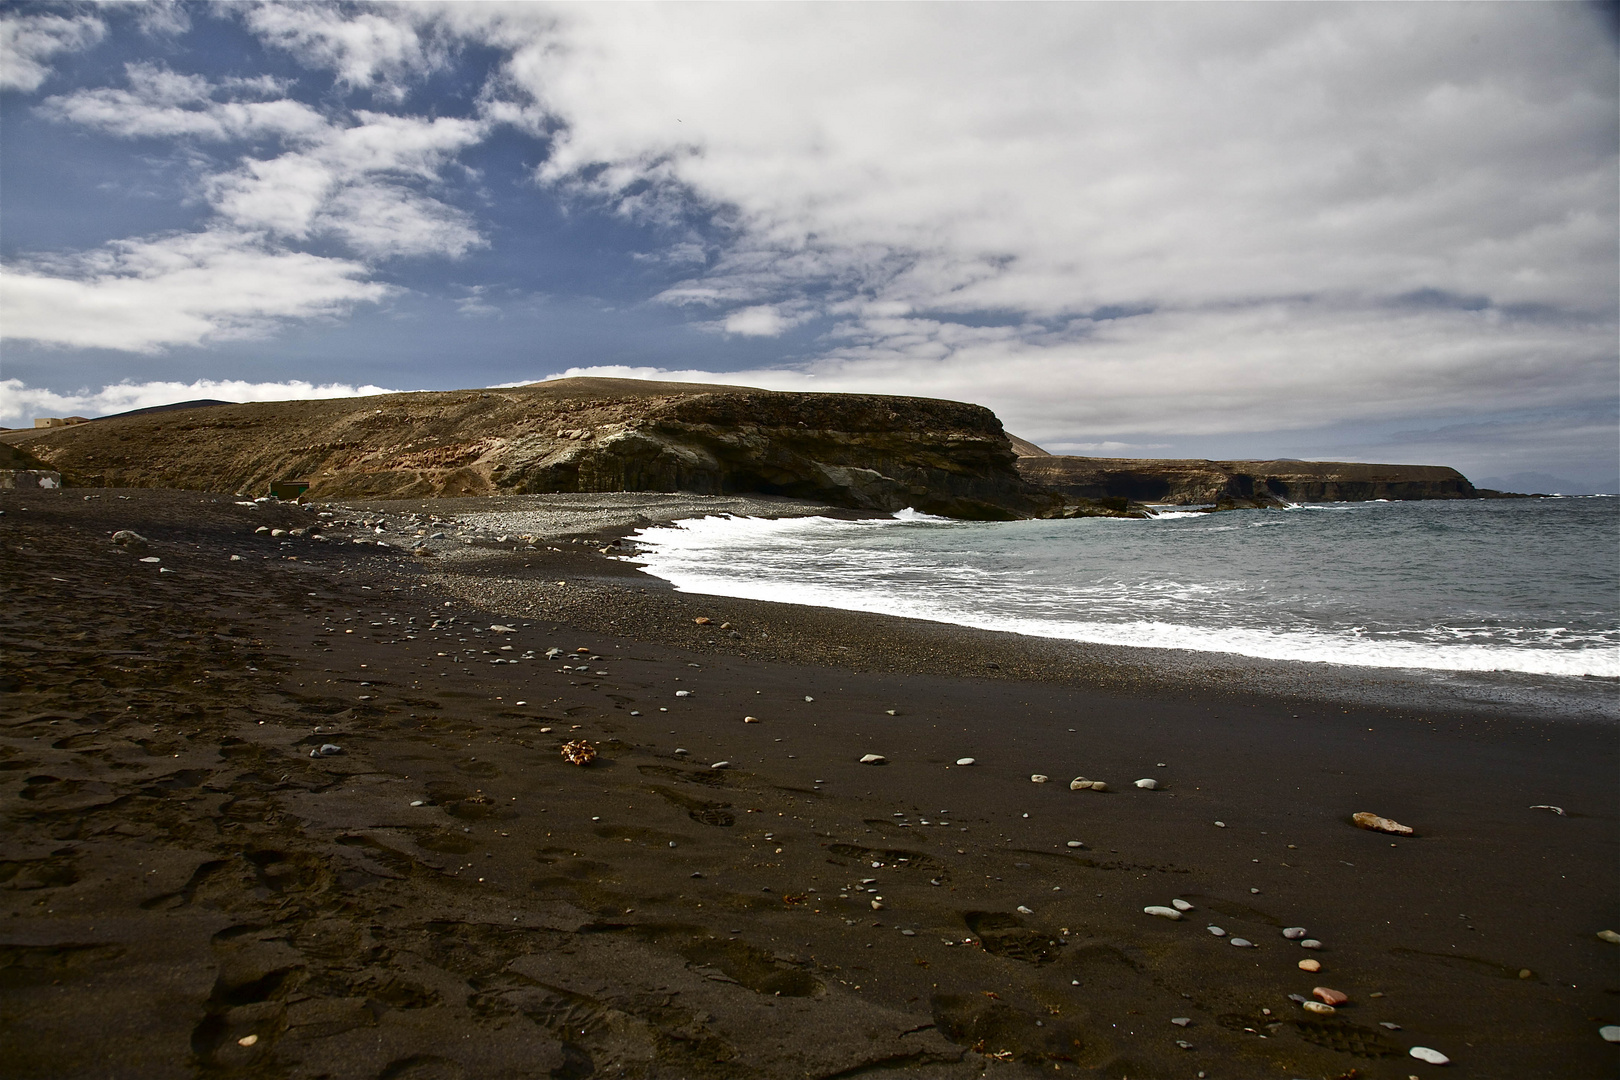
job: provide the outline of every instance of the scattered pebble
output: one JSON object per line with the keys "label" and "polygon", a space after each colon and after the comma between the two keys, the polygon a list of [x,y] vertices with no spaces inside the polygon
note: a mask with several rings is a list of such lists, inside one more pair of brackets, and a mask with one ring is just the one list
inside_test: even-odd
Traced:
{"label": "scattered pebble", "polygon": [[1298,969],[1311,973],[1315,973],[1320,971],[1322,966],[1320,962],[1312,958],[1307,958],[1298,962]]}
{"label": "scattered pebble", "polygon": [[154,564],[161,563],[161,558],[154,556],[142,557],[139,561],[143,563]]}
{"label": "scattered pebble", "polygon": [[1209,925],[1207,928],[1208,932],[1217,937],[1224,937],[1227,933],[1224,928],[1214,925]]}
{"label": "scattered pebble", "polygon": [[1299,943],[1302,948],[1313,950],[1318,950],[1322,948],[1322,944],[1319,940],[1307,938],[1303,940]]}
{"label": "scattered pebble", "polygon": [[722,760],[711,764],[710,768],[713,770],[721,770],[728,769],[731,764],[728,760]]}
{"label": "scattered pebble", "polygon": [[341,747],[336,744],[326,743],[311,751],[310,756],[314,758],[324,757],[337,755],[343,752]]}
{"label": "scattered pebble", "polygon": [[1084,845],[1081,841],[1075,840],[1068,841],[1066,846],[1073,849],[1083,848]]}
{"label": "scattered pebble", "polygon": [[1354,824],[1361,828],[1390,834],[1407,836],[1414,835],[1414,830],[1391,819],[1367,812],[1358,812],[1352,815],[1352,820]]}
{"label": "scattered pebble", "polygon": [[1016,909],[1020,914],[1034,914],[1033,910],[1023,905],[1019,905]]}
{"label": "scattered pebble", "polygon": [[1416,1059],[1432,1065],[1443,1066],[1450,1063],[1450,1059],[1438,1051],[1425,1047],[1415,1046],[1409,1049],[1409,1055]]}
{"label": "scattered pebble", "polygon": [[1612,1043],[1620,1043],[1620,1025],[1607,1025],[1599,1028],[1599,1035],[1605,1041]]}
{"label": "scattered pebble", "polygon": [[412,807],[420,807],[425,805],[425,801],[419,799],[417,800],[413,800],[408,804]]}
{"label": "scattered pebble", "polygon": [[675,692],[675,697],[682,698],[691,696],[691,691],[687,690],[679,690]]}
{"label": "scattered pebble", "polygon": [[915,930],[906,929],[901,931],[901,935],[911,937],[917,936]]}
{"label": "scattered pebble", "polygon": [[883,910],[884,906],[883,903],[877,900],[872,900],[870,903],[872,910]]}
{"label": "scattered pebble", "polygon": [[1181,1027],[1187,1027],[1192,1023],[1191,1018],[1185,1017],[1174,1017],[1170,1022],[1175,1025]]}
{"label": "scattered pebble", "polygon": [[815,700],[813,696],[805,695],[803,700],[806,702],[812,702]]}
{"label": "scattered pebble", "polygon": [[1172,906],[1178,910],[1184,912],[1189,911],[1194,909],[1194,905],[1180,898],[1172,899]]}
{"label": "scattered pebble", "polygon": [[1292,940],[1298,940],[1304,938],[1307,933],[1306,928],[1300,927],[1289,927],[1282,930],[1282,936],[1287,939]]}
{"label": "scattered pebble", "polygon": [[1030,775],[1031,782],[1036,783],[1044,783],[1048,782],[1049,778],[1046,774],[1037,774]]}
{"label": "scattered pebble", "polygon": [[1304,1009],[1313,1013],[1324,1015],[1333,1015],[1337,1010],[1332,1006],[1316,1001],[1307,1001],[1302,1004]]}
{"label": "scattered pebble", "polygon": [[1250,948],[1255,947],[1253,943],[1247,939],[1239,937],[1234,937],[1230,939],[1230,944],[1235,947],[1246,948]]}
{"label": "scattered pebble", "polygon": [[249,1034],[237,1040],[238,1045],[244,1047],[250,1047],[256,1044],[259,1038],[258,1034]]}
{"label": "scattered pebble", "polygon": [[1216,827],[1225,828],[1227,824],[1223,821],[1218,820],[1213,822]]}
{"label": "scattered pebble", "polygon": [[976,759],[972,757],[964,757],[956,760],[955,764],[959,766],[971,766],[976,764]]}
{"label": "scattered pebble", "polygon": [[1396,1031],[1401,1030],[1401,1025],[1388,1021],[1382,1021],[1384,1022],[1379,1022],[1380,1026],[1392,1031]]}
{"label": "scattered pebble", "polygon": [[1545,804],[1535,804],[1528,808],[1535,810],[1544,810],[1549,811],[1559,816],[1566,816],[1564,811],[1561,807]]}
{"label": "scattered pebble", "polygon": [[1144,778],[1135,782],[1134,786],[1140,789],[1147,790],[1157,790],[1160,785],[1155,779],[1149,778]]}
{"label": "scattered pebble", "polygon": [[1171,907],[1159,906],[1147,906],[1142,909],[1144,913],[1173,920],[1181,920],[1183,916],[1180,912]]}
{"label": "scattered pebble", "polygon": [[1320,1001],[1325,1004],[1336,1006],[1345,1005],[1349,1000],[1348,995],[1330,988],[1319,986],[1312,989],[1312,994]]}
{"label": "scattered pebble", "polygon": [[746,724],[760,723],[760,721],[757,717],[751,716],[745,716],[742,721]]}
{"label": "scattered pebble", "polygon": [[887,760],[885,756],[878,754],[865,754],[860,759],[860,763],[864,764],[877,765],[887,764]]}
{"label": "scattered pebble", "polygon": [[694,624],[699,625],[709,625],[712,621],[709,617],[703,616],[694,618]]}
{"label": "scattered pebble", "polygon": [[1175,1044],[1181,1049],[1189,1051],[1196,1049],[1195,1045],[1188,1041],[1178,1039]]}
{"label": "scattered pebble", "polygon": [[1596,936],[1600,939],[1615,944],[1620,944],[1620,933],[1613,930],[1604,930],[1598,932]]}

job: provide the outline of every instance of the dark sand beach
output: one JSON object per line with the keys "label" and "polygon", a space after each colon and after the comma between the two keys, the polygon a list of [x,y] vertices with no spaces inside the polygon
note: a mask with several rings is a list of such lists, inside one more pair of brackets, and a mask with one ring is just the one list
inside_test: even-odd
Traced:
{"label": "dark sand beach", "polygon": [[[489,499],[311,509],[188,491],[67,491],[0,494],[0,570],[5,586],[0,748],[0,1074],[11,1077],[521,1078],[1069,1075],[1120,1078],[1574,1078],[1615,1076],[1620,1054],[1597,1030],[1620,1021],[1620,947],[1596,935],[1620,927],[1619,729],[1611,721],[1460,709],[1397,692],[1342,692],[1351,676],[1267,668],[1082,647],[868,615],[678,594],[598,550],[637,521],[693,513],[681,502],[576,496],[578,513],[548,512],[409,555],[396,526],[409,511],[468,518],[535,505]],[[1412,838],[1355,828],[1358,810],[1412,825]],[[1349,995],[1331,1016],[1300,1007],[1317,986]],[[583,738],[600,752],[589,767],[569,765],[559,747]],[[333,539],[255,534],[323,522]],[[1142,912],[1178,899],[1192,905],[1176,922]],[[1444,1052],[1444,1068],[1408,1056],[1415,1045]],[[1069,790],[1075,776],[1106,781],[1108,792]],[[146,545],[111,544],[117,529],[138,531]],[[1284,938],[1304,926],[1319,951]],[[390,533],[358,524],[386,511]]]}

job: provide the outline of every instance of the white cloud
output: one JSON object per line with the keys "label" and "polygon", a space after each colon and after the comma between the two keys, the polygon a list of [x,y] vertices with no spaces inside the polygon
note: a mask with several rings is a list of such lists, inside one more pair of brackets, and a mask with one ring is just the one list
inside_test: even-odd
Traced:
{"label": "white cloud", "polygon": [[46,80],[51,70],[46,61],[59,53],[80,51],[97,43],[105,36],[106,28],[100,20],[90,15],[67,17],[49,14],[19,15],[15,7],[0,19],[0,90],[34,91]]}
{"label": "white cloud", "polygon": [[264,335],[284,320],[343,315],[358,303],[382,300],[389,287],[365,280],[368,269],[357,262],[277,249],[255,234],[217,230],[117,242],[70,258],[16,263],[0,270],[0,321],[8,338],[62,346],[152,352],[170,345],[196,345],[211,341]]}
{"label": "white cloud", "polygon": [[280,89],[261,81],[238,81],[223,89],[198,76],[181,74],[153,64],[133,63],[126,67],[127,88],[83,89],[49,98],[39,107],[42,114],[56,120],[74,123],[125,138],[165,138],[188,137],[216,141],[272,136],[300,139],[314,138],[326,130],[329,123],[315,109],[286,97],[260,101],[215,100],[225,88],[262,96]]}
{"label": "white cloud", "polygon": [[317,4],[262,3],[246,11],[245,23],[268,44],[292,53],[306,67],[332,69],[341,84],[357,88],[375,88],[396,98],[404,98],[408,78],[442,68],[448,59],[443,45],[423,35],[426,28],[410,5],[389,5],[358,11]]}
{"label": "white cloud", "polygon": [[278,382],[252,382],[240,380],[153,381],[141,383],[123,382],[93,391],[87,388],[69,394],[29,387],[18,379],[0,379],[0,426],[28,427],[34,417],[82,415],[93,417],[192,400],[216,399],[236,403],[363,396],[398,392],[377,386],[334,383],[317,385],[301,380]]}
{"label": "white cloud", "polygon": [[795,324],[795,319],[786,316],[777,308],[768,304],[735,310],[726,316],[721,325],[726,333],[743,336],[766,337],[777,337]]}
{"label": "white cloud", "polygon": [[822,359],[797,372],[702,373],[704,379],[859,389],[958,397],[992,404],[1025,437],[1094,444],[1125,433],[1262,431],[1379,418],[1612,398],[1617,282],[1616,74],[1612,45],[1593,9],[1575,5],[1072,5],[840,6],[834,5],[572,6],[539,12],[530,41],[516,48],[506,75],[564,125],[539,176],[557,190],[593,200],[625,196],[620,208],[658,220],[673,206],[722,208],[733,233],[720,256],[660,299],[717,310],[721,329],[779,332],[770,312],[833,316]]}

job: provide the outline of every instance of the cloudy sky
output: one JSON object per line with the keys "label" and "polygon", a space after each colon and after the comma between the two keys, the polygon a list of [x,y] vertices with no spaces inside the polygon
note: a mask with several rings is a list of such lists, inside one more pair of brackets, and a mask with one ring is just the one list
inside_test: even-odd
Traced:
{"label": "cloudy sky", "polygon": [[510,384],[573,372],[961,398],[994,407],[1010,429],[1056,452],[1126,456],[1325,457],[1453,464],[1477,480],[1533,470],[1615,490],[1620,422],[1616,21],[1613,8],[1579,3],[443,5],[8,4],[0,19],[0,425],[200,397],[236,400]]}

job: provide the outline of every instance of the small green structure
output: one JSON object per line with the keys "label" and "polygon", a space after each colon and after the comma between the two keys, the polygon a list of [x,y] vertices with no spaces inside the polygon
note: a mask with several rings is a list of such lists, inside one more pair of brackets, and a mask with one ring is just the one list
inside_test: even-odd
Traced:
{"label": "small green structure", "polygon": [[271,497],[278,499],[299,499],[308,489],[310,485],[307,481],[291,480],[271,482],[269,493]]}

